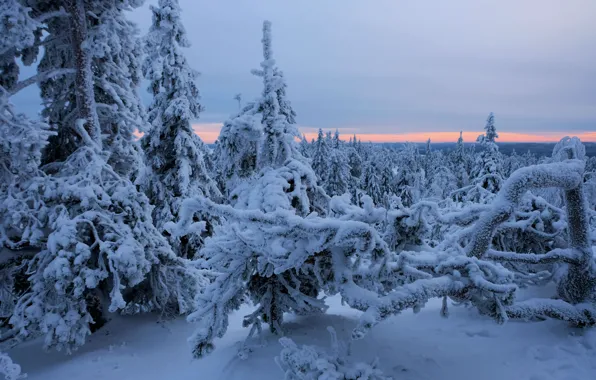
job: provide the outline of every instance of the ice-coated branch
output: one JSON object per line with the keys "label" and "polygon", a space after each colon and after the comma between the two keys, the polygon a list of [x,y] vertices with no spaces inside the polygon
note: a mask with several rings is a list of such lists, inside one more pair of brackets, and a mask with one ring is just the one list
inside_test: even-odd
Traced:
{"label": "ice-coated branch", "polygon": [[489,249],[483,257],[483,259],[501,262],[518,262],[532,264],[545,264],[557,262],[562,262],[575,265],[580,264],[581,256],[571,249],[555,249],[543,254],[506,252],[490,249]]}
{"label": "ice-coated branch", "polygon": [[[390,281],[388,277],[397,273],[417,273],[418,277],[413,282],[396,286],[386,296],[379,296],[376,292],[353,289],[349,283],[342,287],[342,296],[351,307],[364,311],[358,326],[353,333],[353,339],[362,338],[372,327],[388,317],[410,308],[418,308],[432,298],[449,297],[461,300],[468,300],[482,308],[487,304],[499,303],[505,305],[509,304],[517,287],[513,282],[513,274],[500,265],[470,257],[446,253],[424,252],[402,252],[386,264],[386,272],[381,275],[381,281]],[[497,319],[502,315],[491,315]]]}
{"label": "ice-coated branch", "polygon": [[243,295],[247,292],[257,306],[256,311],[245,318],[245,326],[252,326],[251,335],[265,321],[273,332],[280,331],[283,312],[311,313],[325,310],[325,305],[317,296],[322,289],[328,294],[333,294],[347,284],[366,293],[367,279],[358,278],[354,282],[350,274],[353,269],[375,264],[379,266],[383,256],[389,254],[386,245],[373,228],[362,222],[327,219],[316,216],[303,218],[288,210],[279,210],[267,213],[257,210],[240,210],[227,205],[220,205],[204,198],[198,197],[184,201],[180,214],[181,219],[177,225],[168,225],[169,230],[176,234],[184,234],[194,229],[193,214],[200,212],[204,215],[215,215],[228,221],[225,227],[218,227],[214,236],[206,240],[202,254],[208,257],[207,264],[220,274],[198,299],[196,311],[188,319],[202,323],[191,339],[195,357],[201,357],[213,349],[213,339],[225,333],[227,326],[227,314],[241,304]]}
{"label": "ice-coated branch", "polygon": [[58,69],[45,72],[39,73],[29,78],[24,80],[17,83],[12,87],[10,89],[9,95],[11,96],[16,94],[25,88],[29,86],[46,80],[55,78],[60,76],[72,74],[76,73],[76,69],[70,69],[66,68],[64,69]]}
{"label": "ice-coated branch", "polygon": [[[559,284],[559,295],[564,299],[574,304],[584,302],[589,299],[595,302],[596,278],[596,261],[591,244],[589,220],[587,212],[588,208],[583,188],[583,166],[582,169],[582,178],[577,186],[564,188],[565,203],[567,208],[567,216],[569,240],[569,246],[576,254],[580,255],[580,263],[569,267],[566,277]],[[583,160],[585,153],[585,148],[577,137],[565,137],[554,147],[553,158],[565,159],[564,153],[567,153],[568,160]]]}
{"label": "ice-coated branch", "polygon": [[468,255],[481,258],[489,249],[492,238],[497,227],[508,219],[515,210],[523,195],[530,189],[556,187],[564,189],[572,189],[579,186],[583,178],[584,162],[579,160],[568,160],[563,162],[537,165],[522,168],[513,173],[505,183],[493,203],[492,209],[484,214],[474,228],[473,239],[466,248]]}
{"label": "ice-coated branch", "polygon": [[507,316],[512,319],[532,320],[538,318],[552,318],[567,321],[577,326],[591,326],[596,325],[596,308],[593,303],[571,304],[562,300],[552,299],[530,299],[524,301],[518,302],[506,308]]}

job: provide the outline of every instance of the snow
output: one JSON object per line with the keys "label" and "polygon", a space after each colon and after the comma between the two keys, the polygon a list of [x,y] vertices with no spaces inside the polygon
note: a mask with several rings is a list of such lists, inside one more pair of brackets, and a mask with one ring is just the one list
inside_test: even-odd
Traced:
{"label": "snow", "polygon": [[[295,143],[300,134],[283,73],[273,58],[271,22],[263,22],[263,61],[253,73],[263,82],[260,96],[239,110],[225,122],[215,149],[211,152],[190,127],[202,111],[195,73],[181,49],[189,46],[177,0],[159,0],[144,48],[125,12],[141,5],[143,0],[67,2],[67,11],[46,0],[5,0],[0,7],[0,49],[0,203],[0,243],[9,250],[0,260],[0,374],[14,380],[22,368],[31,378],[188,379],[193,378],[317,380],[368,379],[586,379],[595,375],[596,332],[579,328],[596,325],[595,164],[577,138],[563,137],[550,158],[501,154],[493,114],[489,114],[478,152],[465,149],[461,135],[454,153],[433,150],[429,138],[424,154],[411,142],[400,148],[340,141],[339,132],[319,130],[318,141]],[[24,119],[9,102],[16,91],[33,84],[39,85],[44,102],[41,120]],[[137,93],[143,71],[154,99],[146,115]],[[31,65],[40,53],[38,75],[22,80],[17,60]],[[40,354],[42,348],[77,352]],[[133,136],[135,129],[145,133],[140,145]]]}
{"label": "snow", "polygon": [[[512,379],[537,380],[589,379],[596,377],[596,331],[570,328],[563,322],[551,320],[536,323],[510,322],[504,325],[499,325],[469,309],[451,306],[449,318],[440,317],[441,301],[433,300],[418,314],[408,313],[389,318],[370,332],[366,337],[351,344],[351,361],[371,362],[378,357],[379,367],[385,374],[395,379],[492,380]],[[278,337],[264,332],[265,347],[256,347],[245,361],[237,356],[238,347],[243,343],[246,331],[242,326],[242,316],[248,312],[247,306],[232,315],[228,334],[217,341],[218,349],[204,359],[192,360],[186,341],[194,327],[181,319],[157,323],[154,317],[117,318],[91,338],[88,344],[71,355],[60,353],[42,353],[39,342],[32,342],[12,350],[10,354],[13,360],[20,365],[28,380],[92,379],[97,380],[164,380],[224,379],[229,380],[270,380],[283,378],[283,372],[274,365],[274,357],[278,356],[282,347],[277,341]],[[360,313],[340,305],[339,297],[328,298],[329,309],[327,314],[310,317],[288,317],[286,324],[287,337],[299,344],[306,344],[328,349],[330,345],[328,326],[334,327],[341,342],[347,342]]]}

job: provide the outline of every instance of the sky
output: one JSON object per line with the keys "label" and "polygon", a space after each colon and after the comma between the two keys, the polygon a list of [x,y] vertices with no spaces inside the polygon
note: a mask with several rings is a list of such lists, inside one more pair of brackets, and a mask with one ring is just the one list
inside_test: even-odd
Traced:
{"label": "sky", "polygon": [[[291,1],[269,0],[181,0],[182,16],[192,47],[186,50],[188,61],[202,74],[198,81],[205,110],[194,128],[205,141],[213,142],[224,120],[239,107],[233,96],[241,92],[244,100],[251,100],[260,93],[260,81],[249,73],[262,60],[260,44],[262,21],[268,18],[273,24],[273,49],[277,64],[284,72],[288,86],[288,96],[298,115],[297,120],[301,131],[311,139],[318,129],[337,130],[346,137],[355,133],[364,141],[456,141],[461,129],[465,140],[472,141],[481,133],[489,112],[494,112],[501,141],[557,141],[565,135],[577,135],[588,141],[596,141],[596,29],[592,20],[596,10],[596,0],[429,0],[411,1],[389,0],[311,0]],[[152,23],[148,4],[157,4],[154,0],[129,14],[144,34]],[[149,102],[149,95],[141,88],[143,99]]]}

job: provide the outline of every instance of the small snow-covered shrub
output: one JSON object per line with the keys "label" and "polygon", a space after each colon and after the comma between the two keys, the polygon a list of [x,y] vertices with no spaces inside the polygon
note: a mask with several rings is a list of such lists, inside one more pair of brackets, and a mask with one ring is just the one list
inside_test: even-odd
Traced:
{"label": "small snow-covered shrub", "polygon": [[3,375],[5,380],[16,380],[27,376],[21,374],[21,368],[18,364],[14,363],[8,355],[4,353],[0,352],[0,375]]}
{"label": "small snow-covered shrub", "polygon": [[346,352],[342,352],[342,348],[334,330],[330,326],[328,329],[331,335],[331,344],[332,348],[331,352],[312,346],[304,345],[300,347],[293,341],[289,338],[284,337],[279,340],[283,348],[275,361],[285,374],[284,380],[391,380],[392,378],[384,375],[382,371],[378,368],[378,362],[376,359],[371,363],[359,362],[352,363]]}

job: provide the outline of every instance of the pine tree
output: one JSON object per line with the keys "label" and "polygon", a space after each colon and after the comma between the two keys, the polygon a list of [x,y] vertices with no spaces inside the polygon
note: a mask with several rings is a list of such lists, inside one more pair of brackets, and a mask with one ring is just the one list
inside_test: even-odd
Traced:
{"label": "pine tree", "polygon": [[[201,196],[217,199],[221,196],[214,181],[210,177],[205,164],[206,148],[197,134],[193,131],[191,122],[199,118],[201,110],[199,91],[195,83],[198,73],[190,68],[182,50],[190,46],[180,18],[181,11],[177,0],[160,0],[157,7],[152,6],[153,24],[146,39],[145,50],[146,56],[143,65],[143,73],[150,82],[149,89],[154,97],[148,112],[152,127],[142,140],[142,145],[147,161],[146,172],[140,182],[150,201],[155,207],[152,213],[154,224],[160,231],[164,231],[164,225],[178,218],[178,213],[183,200],[190,197]],[[168,236],[170,243],[179,256],[192,257],[203,243],[195,237],[205,237],[195,234],[193,240],[189,241],[187,237],[176,237]],[[207,220],[207,234],[212,230],[213,221]]]}

